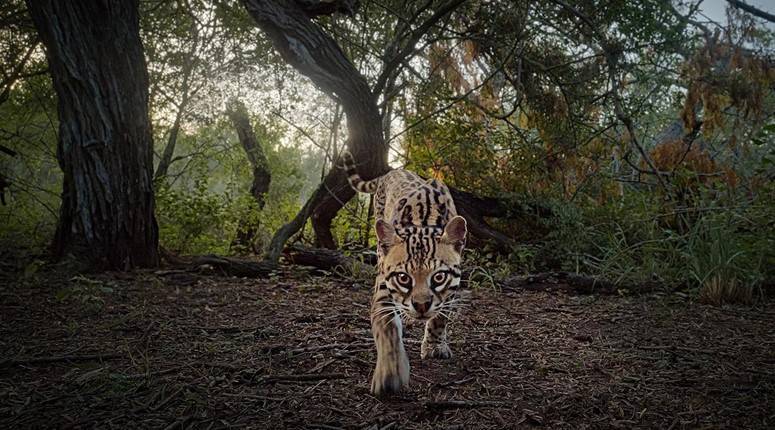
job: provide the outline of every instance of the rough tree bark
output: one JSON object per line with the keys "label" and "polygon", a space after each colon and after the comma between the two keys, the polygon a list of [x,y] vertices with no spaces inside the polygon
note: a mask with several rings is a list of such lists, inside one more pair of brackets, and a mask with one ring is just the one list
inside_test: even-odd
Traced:
{"label": "rough tree bark", "polygon": [[[245,105],[240,101],[232,100],[226,112],[235,127],[240,142],[252,167],[253,173],[253,181],[249,192],[256,202],[259,210],[263,209],[265,205],[265,196],[269,189],[271,178],[268,161],[256,137],[250,122]],[[242,219],[238,228],[236,237],[232,243],[232,248],[237,247],[246,248],[258,252],[254,247],[255,237],[258,228],[257,224],[249,225]]]}
{"label": "rough tree bark", "polygon": [[94,268],[123,270],[138,267],[156,266],[159,262],[158,247],[158,229],[154,215],[154,198],[152,186],[152,138],[148,113],[148,79],[139,31],[137,0],[80,0],[72,3],[53,0],[27,0],[28,8],[44,45],[54,86],[58,97],[59,133],[57,155],[64,177],[60,216],[52,248],[58,258],[71,252],[79,260]]}

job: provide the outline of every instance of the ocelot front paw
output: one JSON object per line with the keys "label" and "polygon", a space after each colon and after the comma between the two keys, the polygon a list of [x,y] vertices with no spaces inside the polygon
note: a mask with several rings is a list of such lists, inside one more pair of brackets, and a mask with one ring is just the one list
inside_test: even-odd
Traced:
{"label": "ocelot front paw", "polygon": [[376,396],[379,397],[398,393],[404,387],[408,386],[409,380],[409,367],[408,362],[390,363],[377,363],[372,379],[371,386],[371,393]]}
{"label": "ocelot front paw", "polygon": [[424,359],[430,358],[443,359],[448,359],[452,357],[452,353],[451,350],[446,342],[437,343],[423,342],[421,346],[421,358]]}

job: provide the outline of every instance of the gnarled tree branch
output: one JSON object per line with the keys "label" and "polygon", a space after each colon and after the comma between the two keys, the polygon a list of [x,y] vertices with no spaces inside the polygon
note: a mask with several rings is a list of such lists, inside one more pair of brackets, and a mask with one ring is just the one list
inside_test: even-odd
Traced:
{"label": "gnarled tree branch", "polygon": [[[269,38],[275,48],[287,62],[307,77],[322,90],[340,101],[347,118],[348,136],[347,147],[359,161],[359,170],[364,178],[372,178],[388,171],[387,158],[388,147],[382,135],[381,118],[373,95],[365,79],[348,59],[339,46],[320,26],[310,20],[309,15],[296,3],[280,1],[252,0],[242,0],[248,11],[258,25]],[[313,222],[319,235],[328,231],[330,237],[330,221],[336,213],[354,194],[347,184],[344,172],[339,169],[332,169],[317,190],[292,222],[283,226],[273,237],[266,259],[271,262],[277,262],[287,239],[299,230],[313,210],[319,214]],[[323,245],[333,247],[332,238],[325,238],[328,242]]]}

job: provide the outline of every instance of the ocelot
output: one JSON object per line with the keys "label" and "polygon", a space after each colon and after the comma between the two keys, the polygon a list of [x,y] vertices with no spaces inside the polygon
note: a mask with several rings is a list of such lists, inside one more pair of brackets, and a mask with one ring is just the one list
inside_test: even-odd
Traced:
{"label": "ocelot", "polygon": [[371,384],[371,392],[378,396],[395,393],[408,385],[410,368],[402,337],[402,316],[425,322],[425,332],[421,347],[421,358],[451,358],[451,352],[447,340],[446,326],[450,318],[461,302],[458,290],[461,278],[461,256],[466,240],[467,228],[465,219],[457,213],[448,187],[436,179],[426,180],[407,170],[397,169],[370,181],[363,181],[357,172],[352,155],[345,152],[343,160],[350,185],[357,191],[374,195],[375,230],[377,236],[378,272],[375,283],[371,307],[371,327],[377,350],[377,361]]}

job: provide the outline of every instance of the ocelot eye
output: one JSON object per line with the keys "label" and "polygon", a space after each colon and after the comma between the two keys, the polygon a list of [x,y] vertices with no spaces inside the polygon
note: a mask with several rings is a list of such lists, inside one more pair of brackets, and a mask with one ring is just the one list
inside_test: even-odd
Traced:
{"label": "ocelot eye", "polygon": [[432,280],[432,281],[435,286],[439,286],[443,284],[447,279],[449,275],[448,274],[447,272],[438,272],[433,275]]}
{"label": "ocelot eye", "polygon": [[409,288],[412,283],[412,279],[407,273],[401,272],[396,275],[396,279],[399,285],[405,288]]}

